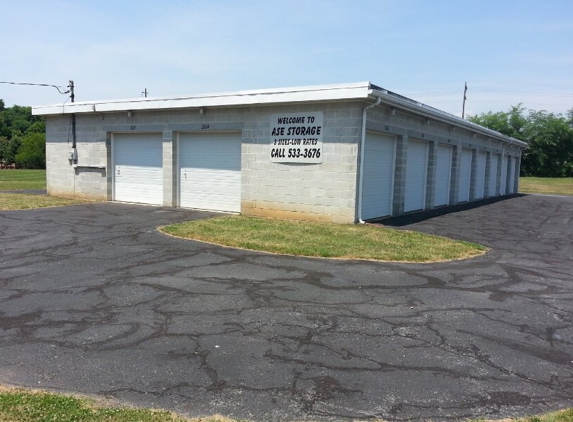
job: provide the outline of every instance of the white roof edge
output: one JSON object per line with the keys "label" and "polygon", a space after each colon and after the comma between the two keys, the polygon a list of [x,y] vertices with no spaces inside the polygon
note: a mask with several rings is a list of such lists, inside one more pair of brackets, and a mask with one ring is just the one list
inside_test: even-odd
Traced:
{"label": "white roof edge", "polygon": [[315,101],[366,99],[379,96],[385,104],[392,105],[448,123],[514,144],[522,148],[527,148],[527,143],[465,120],[458,117],[391,92],[365,81],[365,82],[265,89],[168,97],[123,99],[102,101],[92,101],[58,104],[32,107],[32,115],[57,115],[79,113],[95,113],[146,110],[158,110],[209,107],[242,106]]}
{"label": "white roof edge", "polygon": [[120,99],[116,100],[90,101],[49,105],[32,107],[32,115],[58,115],[62,114],[146,110],[158,110],[176,108],[188,108],[226,106],[249,105],[278,103],[312,101],[338,100],[367,98],[370,93],[370,82],[308,86],[253,90],[169,97]]}
{"label": "white roof edge", "polygon": [[454,125],[460,126],[464,128],[486,136],[502,140],[510,144],[514,144],[523,149],[528,148],[528,144],[525,142],[477,124],[424,104],[408,99],[404,99],[385,90],[372,90],[372,95],[376,97],[380,97],[385,104],[392,105],[430,117],[440,121]]}

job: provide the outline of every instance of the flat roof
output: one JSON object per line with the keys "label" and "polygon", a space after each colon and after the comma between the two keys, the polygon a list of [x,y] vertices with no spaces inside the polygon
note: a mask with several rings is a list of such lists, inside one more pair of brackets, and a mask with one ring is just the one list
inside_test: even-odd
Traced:
{"label": "flat roof", "polygon": [[356,83],[294,87],[203,94],[183,96],[135,98],[127,99],[96,101],[89,101],[32,107],[32,114],[37,115],[52,115],[78,113],[107,112],[145,110],[157,110],[187,108],[212,107],[247,105],[262,105],[266,104],[333,100],[360,99],[367,99],[370,93],[370,82],[365,82]]}
{"label": "flat roof", "polygon": [[525,148],[527,143],[473,123],[469,121],[390,91],[366,81],[354,83],[307,86],[215,93],[181,96],[159,97],[144,97],[127,99],[92,101],[57,104],[32,107],[32,115],[52,115],[147,110],[161,110],[212,107],[264,105],[291,103],[325,101],[358,100],[370,100],[374,101],[380,98],[382,104],[391,106],[443,122],[457,126]]}

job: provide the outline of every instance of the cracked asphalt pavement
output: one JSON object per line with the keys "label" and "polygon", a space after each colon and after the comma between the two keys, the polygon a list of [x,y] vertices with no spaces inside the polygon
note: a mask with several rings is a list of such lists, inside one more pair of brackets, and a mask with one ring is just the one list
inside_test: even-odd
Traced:
{"label": "cracked asphalt pavement", "polygon": [[480,415],[491,418],[522,415],[573,406],[573,198],[532,195],[514,198],[416,223],[404,228],[478,242],[493,249],[484,256],[471,260],[430,264],[385,263],[297,258],[230,249],[165,236],[155,231],[159,225],[214,215],[186,210],[102,203],[38,210],[0,212],[0,383],[101,396],[137,405],[164,408],[192,416],[219,414],[258,421],[367,419],[377,417],[392,420],[433,419],[458,419]]}

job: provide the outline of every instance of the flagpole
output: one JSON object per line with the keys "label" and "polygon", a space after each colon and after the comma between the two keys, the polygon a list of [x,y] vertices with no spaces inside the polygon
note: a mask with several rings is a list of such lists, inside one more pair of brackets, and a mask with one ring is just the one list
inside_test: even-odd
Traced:
{"label": "flagpole", "polygon": [[467,86],[467,82],[466,80],[465,84],[463,100],[462,118],[463,120],[465,116],[465,104],[466,100]]}

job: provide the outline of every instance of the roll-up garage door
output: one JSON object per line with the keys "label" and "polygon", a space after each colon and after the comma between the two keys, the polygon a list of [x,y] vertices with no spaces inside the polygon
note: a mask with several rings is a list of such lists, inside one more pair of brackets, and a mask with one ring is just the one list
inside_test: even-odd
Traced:
{"label": "roll-up garage door", "polygon": [[435,197],[434,206],[441,206],[449,204],[451,177],[453,147],[449,145],[439,144],[437,151]]}
{"label": "roll-up garage door", "polygon": [[514,162],[514,157],[509,156],[508,159],[508,166],[507,170],[508,174],[508,186],[507,193],[509,194],[514,193],[514,188],[515,174],[514,167],[515,160]]}
{"label": "roll-up garage door", "polygon": [[234,133],[203,133],[199,134],[179,133],[179,190],[180,198],[179,202],[181,207],[230,212],[240,212],[241,206],[241,135]]}
{"label": "roll-up garage door", "polygon": [[513,189],[513,193],[517,193],[518,191],[518,184],[520,171],[519,170],[519,157],[514,157],[514,178],[518,178],[516,179],[518,180],[514,181]]}
{"label": "roll-up garage door", "polygon": [[426,180],[428,155],[428,143],[423,141],[409,140],[408,147],[406,174],[405,196],[404,207],[404,212],[425,209],[425,204]]}
{"label": "roll-up garage door", "polygon": [[162,134],[112,134],[112,155],[114,169],[113,182],[113,199],[119,201],[159,205],[163,204]]}
{"label": "roll-up garage door", "polygon": [[460,174],[460,180],[458,194],[458,202],[465,202],[469,201],[470,190],[471,174],[472,154],[472,150],[470,149],[463,148],[462,151]]}
{"label": "roll-up garage door", "polygon": [[507,158],[509,157],[501,155],[502,164],[501,175],[500,191],[500,195],[504,195],[508,192],[506,191],[507,173]]}
{"label": "roll-up garage door", "polygon": [[490,158],[490,165],[489,186],[488,193],[490,197],[496,195],[497,172],[499,159],[499,154],[491,153]]}
{"label": "roll-up garage door", "polygon": [[362,214],[361,218],[365,220],[391,215],[393,195],[395,150],[395,138],[389,136],[367,132],[365,145],[363,169],[362,210]]}
{"label": "roll-up garage door", "polygon": [[485,181],[486,159],[486,153],[482,151],[478,151],[476,157],[477,155],[477,164],[475,194],[475,199],[481,199],[484,197],[485,189]]}

